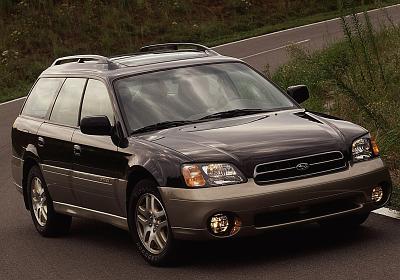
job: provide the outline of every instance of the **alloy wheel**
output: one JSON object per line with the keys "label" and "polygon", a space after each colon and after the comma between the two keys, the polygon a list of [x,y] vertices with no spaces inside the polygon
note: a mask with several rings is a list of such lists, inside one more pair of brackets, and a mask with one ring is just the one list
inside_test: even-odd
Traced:
{"label": "alloy wheel", "polygon": [[160,254],[165,248],[167,244],[168,238],[168,223],[165,209],[159,199],[154,195],[149,193],[145,193],[139,198],[136,208],[136,227],[138,235],[142,243],[148,251],[156,255]]}
{"label": "alloy wheel", "polygon": [[45,225],[46,227],[47,219],[47,215],[48,211],[47,206],[47,199],[45,190],[42,184],[42,182],[38,177],[34,177],[31,182],[31,188],[32,206],[36,220],[40,226],[44,227]]}

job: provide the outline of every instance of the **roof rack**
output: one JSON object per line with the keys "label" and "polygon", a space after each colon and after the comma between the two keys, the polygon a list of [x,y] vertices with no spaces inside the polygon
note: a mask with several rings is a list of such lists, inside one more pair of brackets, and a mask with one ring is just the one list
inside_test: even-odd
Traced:
{"label": "roof rack", "polygon": [[81,63],[92,62],[98,64],[107,64],[109,69],[113,69],[118,68],[118,65],[113,62],[106,57],[98,55],[73,55],[75,56],[70,56],[62,57],[57,59],[52,63],[51,67],[70,63]]}
{"label": "roof rack", "polygon": [[189,50],[193,50],[200,51],[214,55],[219,55],[217,52],[203,45],[192,43],[166,43],[162,44],[158,44],[145,46],[139,49],[141,53],[150,52],[166,52],[170,51]]}

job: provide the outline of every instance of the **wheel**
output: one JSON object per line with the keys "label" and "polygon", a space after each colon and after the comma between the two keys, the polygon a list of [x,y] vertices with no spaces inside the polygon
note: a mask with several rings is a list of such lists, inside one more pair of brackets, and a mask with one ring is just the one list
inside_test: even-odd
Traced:
{"label": "wheel", "polygon": [[128,221],[131,234],[138,250],[145,260],[149,263],[156,266],[162,266],[172,264],[176,259],[176,242],[173,238],[169,224],[167,214],[160,195],[157,189],[157,184],[151,180],[145,179],[138,182],[134,187],[129,203]]}
{"label": "wheel", "polygon": [[353,214],[341,217],[329,219],[324,221],[319,222],[321,226],[325,227],[334,228],[356,228],[365,222],[368,218],[370,214],[370,212],[366,212],[368,213]]}
{"label": "wheel", "polygon": [[33,166],[29,172],[27,182],[27,192],[29,204],[29,207],[33,222],[38,232],[45,237],[53,237],[63,235],[68,233],[70,228],[72,219],[70,216],[59,214],[54,211],[53,204],[44,179],[38,166]]}

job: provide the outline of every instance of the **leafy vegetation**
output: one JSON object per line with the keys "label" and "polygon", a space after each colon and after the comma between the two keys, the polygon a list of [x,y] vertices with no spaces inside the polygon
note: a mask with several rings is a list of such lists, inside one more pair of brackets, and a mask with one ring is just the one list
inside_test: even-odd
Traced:
{"label": "leafy vegetation", "polygon": [[[62,0],[19,1],[11,0],[0,0],[0,102],[20,96],[25,95],[38,74],[44,69],[57,57],[80,53],[96,53],[106,55],[133,52],[144,44],[172,41],[189,41],[212,45],[334,17],[340,14],[341,1],[325,0],[167,0],[115,0],[111,1],[99,0],[84,0],[80,1]],[[365,4],[369,7],[400,2],[393,0],[380,1],[374,0],[347,0],[357,5]]]}
{"label": "leafy vegetation", "polygon": [[298,48],[293,48],[290,52],[293,58],[290,63],[282,67],[273,75],[273,79],[284,87],[295,84],[307,84],[313,94],[311,98],[305,105],[309,110],[323,111],[357,123],[369,129],[380,145],[382,155],[391,170],[393,179],[396,186],[395,195],[392,201],[393,206],[400,207],[400,114],[400,27],[395,25],[383,27],[378,34],[374,31],[367,16],[363,17],[365,23],[361,24],[361,19],[354,14],[350,19],[342,18],[343,28],[346,35],[346,40],[312,54],[305,50]]}

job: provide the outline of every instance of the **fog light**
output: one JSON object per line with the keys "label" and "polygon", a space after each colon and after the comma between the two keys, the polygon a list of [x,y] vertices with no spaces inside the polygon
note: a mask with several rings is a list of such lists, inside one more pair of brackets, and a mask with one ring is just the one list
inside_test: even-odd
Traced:
{"label": "fog light", "polygon": [[228,231],[229,225],[229,219],[226,215],[222,214],[217,214],[213,216],[212,216],[210,220],[210,228],[213,234],[220,235],[224,234]]}
{"label": "fog light", "polygon": [[376,202],[380,202],[382,200],[383,196],[383,190],[381,186],[377,186],[373,188],[371,197],[372,201]]}

